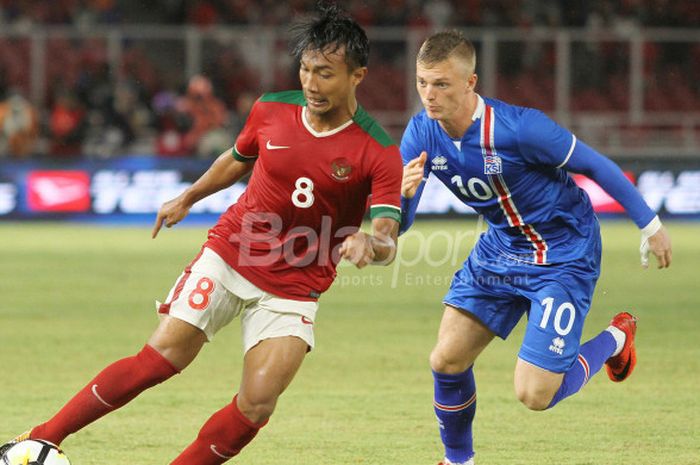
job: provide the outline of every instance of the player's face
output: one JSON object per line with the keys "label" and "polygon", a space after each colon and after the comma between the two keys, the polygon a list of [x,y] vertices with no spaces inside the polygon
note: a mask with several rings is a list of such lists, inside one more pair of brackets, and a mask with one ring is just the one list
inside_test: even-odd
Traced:
{"label": "player's face", "polygon": [[351,71],[345,61],[345,50],[341,48],[331,53],[323,53],[317,50],[308,50],[303,53],[300,62],[299,74],[303,92],[307,102],[307,109],[314,117],[326,117],[337,116],[346,120],[350,118],[355,108],[355,89],[367,73],[367,67],[360,67]]}
{"label": "player's face", "polygon": [[469,97],[472,95],[478,76],[464,63],[459,58],[450,57],[446,60],[433,64],[417,63],[417,90],[429,118],[441,121],[450,121],[463,118],[468,110]]}

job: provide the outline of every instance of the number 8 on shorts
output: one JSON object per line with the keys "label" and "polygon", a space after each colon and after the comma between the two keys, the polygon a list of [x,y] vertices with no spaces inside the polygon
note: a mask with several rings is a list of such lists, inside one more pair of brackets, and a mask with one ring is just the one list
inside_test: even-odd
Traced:
{"label": "number 8 on shorts", "polygon": [[193,289],[189,295],[188,302],[191,308],[197,310],[203,310],[208,307],[211,299],[210,297],[212,292],[214,291],[215,285],[213,281],[207,277],[202,277],[197,281],[195,289]]}

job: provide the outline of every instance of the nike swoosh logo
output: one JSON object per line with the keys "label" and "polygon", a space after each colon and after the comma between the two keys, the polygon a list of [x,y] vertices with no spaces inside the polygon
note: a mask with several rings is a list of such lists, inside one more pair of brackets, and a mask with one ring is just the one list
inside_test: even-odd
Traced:
{"label": "nike swoosh logo", "polygon": [[228,456],[218,452],[216,446],[213,444],[211,444],[210,447],[211,451],[216,455],[219,457],[227,460],[232,458],[235,456]]}
{"label": "nike swoosh logo", "polygon": [[301,316],[301,319],[302,323],[309,325],[313,325],[313,321],[309,319],[309,318],[305,316]]}
{"label": "nike swoosh logo", "polygon": [[269,150],[287,149],[291,147],[289,146],[279,146],[271,144],[271,142],[269,139],[266,144],[266,148]]}
{"label": "nike swoosh logo", "polygon": [[106,406],[110,408],[114,408],[113,405],[112,405],[107,402],[98,394],[97,389],[98,385],[97,384],[93,384],[91,388],[91,390],[94,396],[102,403]]}

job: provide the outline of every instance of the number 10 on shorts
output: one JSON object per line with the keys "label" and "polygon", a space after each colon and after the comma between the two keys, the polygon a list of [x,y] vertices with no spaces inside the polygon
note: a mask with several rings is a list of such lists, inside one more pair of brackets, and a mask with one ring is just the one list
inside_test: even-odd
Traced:
{"label": "number 10 on shorts", "polygon": [[[554,330],[561,336],[566,336],[571,330],[574,324],[575,316],[575,308],[571,302],[564,302],[558,306],[554,313],[553,324]],[[548,326],[554,306],[554,298],[548,297],[541,302],[544,308],[544,312],[539,326],[544,329]],[[562,327],[562,320],[566,312],[568,321],[566,327]]]}

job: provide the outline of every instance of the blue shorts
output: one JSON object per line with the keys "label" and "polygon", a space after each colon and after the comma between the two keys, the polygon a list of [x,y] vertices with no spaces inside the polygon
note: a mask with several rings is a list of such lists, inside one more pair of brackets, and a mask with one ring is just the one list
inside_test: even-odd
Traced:
{"label": "blue shorts", "polygon": [[528,321],[524,339],[518,356],[529,363],[555,373],[565,373],[575,362],[579,352],[580,340],[585,319],[590,307],[595,286],[600,273],[601,243],[599,233],[591,238],[583,256],[575,261],[547,266],[538,266],[507,259],[479,241],[464,264],[463,268],[456,272],[449,290],[444,299],[445,304],[472,314],[498,336],[505,339],[517,324],[523,314],[527,313]]}

